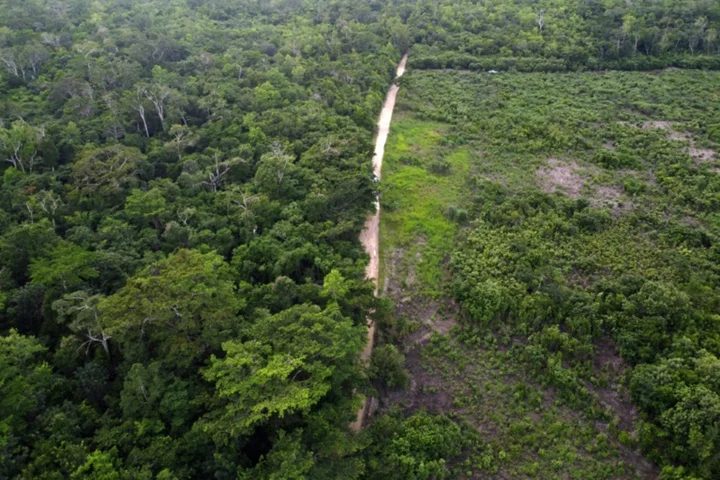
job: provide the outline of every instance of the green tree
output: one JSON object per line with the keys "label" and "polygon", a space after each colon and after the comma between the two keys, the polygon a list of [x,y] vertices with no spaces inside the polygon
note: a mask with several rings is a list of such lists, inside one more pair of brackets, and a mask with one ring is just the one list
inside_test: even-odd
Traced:
{"label": "green tree", "polygon": [[95,148],[88,147],[72,165],[72,176],[73,184],[76,193],[83,197],[110,199],[115,198],[127,188],[137,184],[138,173],[143,157],[140,151],[134,148],[120,145],[111,145],[111,146]]}
{"label": "green tree", "polygon": [[344,383],[353,380],[359,371],[356,361],[365,339],[363,328],[354,326],[351,320],[342,316],[337,305],[332,304],[322,311],[318,306],[305,304],[296,306],[275,315],[264,315],[255,322],[248,332],[248,341],[233,340],[223,343],[224,357],[212,357],[210,367],[204,371],[205,378],[216,384],[216,394],[226,405],[219,429],[226,435],[246,434],[271,420],[291,415],[308,415],[331,391],[341,389]]}
{"label": "green tree", "polygon": [[107,452],[97,450],[89,454],[85,463],[72,473],[70,478],[73,480],[87,479],[92,480],[123,480],[132,478],[129,472],[120,467],[121,463],[118,457],[117,449],[114,448]]}
{"label": "green tree", "polygon": [[15,330],[11,330],[8,334],[0,337],[0,448],[0,474],[11,479],[22,459],[23,453],[20,440],[28,426],[28,420],[42,404],[43,397],[49,389],[52,378],[51,367],[46,363],[39,362],[39,356],[47,350],[34,338],[21,335]]}
{"label": "green tree", "polygon": [[167,211],[167,204],[162,192],[159,188],[153,188],[147,191],[143,191],[138,189],[133,189],[126,200],[125,207],[125,211],[128,216],[143,226],[149,223],[156,229],[160,230],[163,225],[162,221]]}
{"label": "green tree", "polygon": [[29,270],[32,282],[49,287],[58,288],[66,292],[82,285],[88,280],[99,277],[99,272],[95,266],[97,255],[71,243],[62,243],[31,263]]}
{"label": "green tree", "polygon": [[365,477],[372,480],[378,479],[415,479],[422,480],[450,478],[450,471],[447,465],[448,461],[460,455],[463,449],[470,444],[473,435],[465,432],[455,423],[444,415],[432,415],[422,411],[406,419],[402,419],[399,415],[387,415],[378,419],[371,427],[369,433],[375,441],[366,453],[367,459],[367,473]]}
{"label": "green tree", "polygon": [[73,293],[65,295],[60,299],[52,303],[52,307],[58,316],[58,320],[63,323],[67,323],[70,329],[83,340],[82,345],[87,347],[88,351],[94,344],[99,344],[108,356],[111,355],[109,341],[112,337],[104,331],[99,321],[100,313],[97,305],[103,300],[104,296],[96,294],[92,295],[85,291],[78,291]]}
{"label": "green tree", "polygon": [[127,360],[134,363],[156,359],[169,368],[189,368],[207,356],[210,351],[218,350],[223,340],[234,335],[242,325],[237,313],[244,302],[236,296],[229,267],[219,255],[212,253],[202,253],[192,250],[183,250],[154,263],[129,280],[121,290],[100,302],[98,306],[101,312],[99,323],[103,330],[116,339],[122,346]]}

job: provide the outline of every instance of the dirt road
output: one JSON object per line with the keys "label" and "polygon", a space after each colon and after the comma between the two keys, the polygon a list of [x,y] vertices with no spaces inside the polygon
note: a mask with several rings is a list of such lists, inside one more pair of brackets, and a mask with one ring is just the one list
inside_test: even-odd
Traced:
{"label": "dirt road", "polygon": [[[379,239],[380,204],[376,198],[376,213],[366,221],[364,229],[360,236],[360,240],[370,257],[370,261],[366,269],[366,277],[374,281],[377,295],[379,268],[379,259],[378,255]],[[389,90],[378,123],[378,129],[373,160],[373,167],[376,178],[380,180],[385,146],[388,136],[394,108],[399,87],[393,83]],[[364,362],[368,362],[374,345],[375,325],[369,320],[368,341],[361,358]],[[358,414],[357,419],[350,427],[357,432],[362,428],[363,421],[366,415],[370,399],[366,399],[365,404]],[[405,54],[399,64],[396,73],[396,77],[402,76],[405,70],[408,54]]]}

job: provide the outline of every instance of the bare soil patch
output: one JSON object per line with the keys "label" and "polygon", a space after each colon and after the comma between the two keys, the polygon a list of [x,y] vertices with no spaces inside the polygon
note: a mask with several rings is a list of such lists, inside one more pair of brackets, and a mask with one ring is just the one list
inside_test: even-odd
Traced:
{"label": "bare soil patch", "polygon": [[595,344],[594,367],[596,378],[604,378],[607,382],[607,387],[589,386],[590,390],[595,393],[602,405],[613,412],[618,419],[618,425],[620,429],[629,432],[634,431],[634,423],[638,417],[637,410],[632,404],[628,393],[621,384],[622,378],[628,370],[628,366],[621,357],[614,343],[608,339],[602,339]]}
{"label": "bare soil patch", "polygon": [[423,366],[421,358],[421,345],[416,345],[406,355],[406,366],[411,380],[409,387],[405,390],[385,392],[381,399],[381,408],[394,405],[402,404],[410,413],[422,409],[435,413],[446,413],[453,410],[453,398],[440,376],[428,373]]}
{"label": "bare soil patch", "polygon": [[690,147],[688,151],[695,161],[699,163],[705,163],[712,162],[716,159],[716,154],[715,150],[711,149],[699,149],[694,147]]}
{"label": "bare soil patch", "polygon": [[[574,199],[581,198],[587,182],[581,173],[589,171],[582,168],[574,161],[565,162],[552,158],[547,161],[548,166],[538,169],[535,173],[541,188],[548,193],[560,192]],[[597,208],[609,208],[615,216],[633,208],[632,202],[623,201],[623,189],[619,186],[603,185],[594,187],[589,191],[585,192],[589,198],[590,203]]]}
{"label": "bare soil patch", "polygon": [[609,208],[614,216],[617,216],[632,210],[634,206],[632,202],[628,201],[624,198],[622,188],[618,186],[599,186],[594,188],[590,202],[595,208]]}
{"label": "bare soil patch", "polygon": [[671,140],[678,141],[682,141],[691,142],[693,141],[693,137],[689,134],[686,132],[682,132],[673,130],[669,133],[669,137]]}
{"label": "bare soil patch", "polygon": [[401,290],[399,286],[399,281],[400,275],[399,270],[404,260],[405,253],[403,249],[395,248],[390,251],[385,260],[386,270],[383,280],[383,285],[382,296],[386,296],[392,292],[394,294]]}
{"label": "bare soil patch", "polygon": [[[638,434],[636,423],[639,418],[637,410],[632,403],[628,392],[622,384],[623,378],[629,368],[621,357],[614,343],[606,337],[595,343],[594,367],[595,377],[607,380],[607,386],[602,387],[588,383],[587,387],[595,396],[600,405],[613,413],[619,429],[629,433],[635,439]],[[645,459],[640,451],[614,441],[624,459],[633,465],[636,472],[644,478],[653,479],[658,478],[659,474],[658,468]],[[607,431],[608,423],[597,421],[596,425],[599,430]]]}
{"label": "bare soil patch", "polygon": [[673,127],[674,123],[666,121],[648,121],[643,123],[642,128],[645,129],[658,129],[670,131]]}
{"label": "bare soil patch", "polygon": [[622,195],[622,191],[619,187],[607,186],[599,186],[594,189],[593,201],[601,205],[607,205],[616,206],[619,200]]}
{"label": "bare soil patch", "polygon": [[[667,121],[647,121],[642,124],[641,128],[646,129],[660,129],[668,132],[668,139],[676,141],[686,142],[690,145],[687,149],[688,154],[694,159],[696,163],[707,163],[716,161],[716,150],[708,148],[697,148],[695,139],[691,133],[675,130],[676,123]],[[632,126],[633,124],[629,122],[622,121],[618,124],[628,125]]]}
{"label": "bare soil patch", "polygon": [[535,172],[541,187],[546,192],[553,193],[559,190],[572,198],[576,199],[581,197],[581,192],[585,183],[583,177],[577,172],[581,169],[575,161],[563,162],[554,158],[547,160],[548,166],[539,169]]}
{"label": "bare soil patch", "polygon": [[671,131],[668,138],[675,141],[687,142],[690,145],[687,151],[694,160],[698,163],[702,163],[713,162],[716,157],[716,152],[712,149],[707,149],[697,148],[695,138],[690,133],[677,131]]}

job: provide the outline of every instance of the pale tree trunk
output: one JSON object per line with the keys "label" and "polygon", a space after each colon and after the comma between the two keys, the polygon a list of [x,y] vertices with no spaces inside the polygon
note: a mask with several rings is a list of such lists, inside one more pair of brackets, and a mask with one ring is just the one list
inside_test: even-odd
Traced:
{"label": "pale tree trunk", "polygon": [[142,105],[138,105],[134,107],[133,107],[139,114],[141,118],[146,135],[146,137],[150,138],[149,131],[146,119],[145,110],[143,106]]}

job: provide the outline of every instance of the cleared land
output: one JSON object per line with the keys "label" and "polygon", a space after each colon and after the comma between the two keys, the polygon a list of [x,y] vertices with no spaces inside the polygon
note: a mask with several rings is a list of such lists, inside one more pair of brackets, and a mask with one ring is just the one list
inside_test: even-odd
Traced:
{"label": "cleared land", "polygon": [[[699,279],[716,289],[711,256],[700,238],[714,226],[712,210],[720,191],[716,151],[720,140],[720,101],[717,90],[720,74],[677,71],[647,73],[487,74],[412,71],[404,80],[386,150],[383,177],[380,262],[380,291],[395,302],[396,322],[381,331],[380,342],[396,343],[405,354],[411,381],[408,390],[384,391],[381,408],[396,406],[449,413],[477,428],[484,443],[454,462],[458,478],[655,478],[660,473],[651,460],[653,451],[641,453],[641,421],[652,422],[632,401],[629,386],[634,366],[660,361],[667,352],[664,339],[646,359],[638,351],[645,333],[612,324],[609,312],[592,309],[605,284],[637,277],[683,289],[685,284]],[[547,305],[575,304],[579,310],[533,314],[529,299],[553,298],[554,290],[560,293]],[[687,269],[699,272],[693,280]]]}

